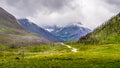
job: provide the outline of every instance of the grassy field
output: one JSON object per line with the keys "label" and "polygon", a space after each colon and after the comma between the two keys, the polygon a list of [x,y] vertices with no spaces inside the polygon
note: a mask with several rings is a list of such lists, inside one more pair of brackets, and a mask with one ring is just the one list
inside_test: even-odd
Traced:
{"label": "grassy field", "polygon": [[120,44],[113,44],[95,45],[84,45],[80,44],[66,43],[71,46],[78,49],[78,52],[74,53],[75,52],[71,52],[71,49],[64,46],[60,44],[56,43],[57,44],[53,44],[41,46],[34,46],[20,47],[4,46],[0,46],[0,68],[120,68]]}

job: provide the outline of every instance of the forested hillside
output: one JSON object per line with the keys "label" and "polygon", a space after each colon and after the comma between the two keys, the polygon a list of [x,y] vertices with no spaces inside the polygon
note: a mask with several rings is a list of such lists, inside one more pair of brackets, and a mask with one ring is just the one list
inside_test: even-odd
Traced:
{"label": "forested hillside", "polygon": [[107,22],[103,24],[99,27],[96,29],[91,33],[86,36],[82,37],[79,41],[79,43],[90,44],[91,43],[92,44],[96,44],[111,43],[120,43],[120,13],[114,17]]}

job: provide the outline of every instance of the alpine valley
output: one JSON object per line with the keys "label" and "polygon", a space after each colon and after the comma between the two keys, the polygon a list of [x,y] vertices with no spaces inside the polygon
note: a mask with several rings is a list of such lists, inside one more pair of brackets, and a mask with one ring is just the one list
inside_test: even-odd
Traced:
{"label": "alpine valley", "polygon": [[[75,22],[62,27],[58,25],[50,26],[49,25],[43,26],[39,26],[27,19],[16,19],[16,17],[8,12],[2,8],[0,8],[0,68],[120,68],[120,13],[111,18],[106,22],[103,23],[103,24],[92,31],[84,26],[79,22]],[[49,7],[49,2],[46,0],[45,2]],[[20,4],[22,4],[23,0],[20,0]],[[54,3],[54,0],[49,1],[53,3]],[[13,5],[17,4],[17,6],[21,6],[16,3]],[[25,5],[26,3],[28,0],[25,0]],[[21,13],[24,10],[20,10]],[[29,2],[30,4],[33,2]],[[29,0],[30,1],[32,1],[33,0]]]}

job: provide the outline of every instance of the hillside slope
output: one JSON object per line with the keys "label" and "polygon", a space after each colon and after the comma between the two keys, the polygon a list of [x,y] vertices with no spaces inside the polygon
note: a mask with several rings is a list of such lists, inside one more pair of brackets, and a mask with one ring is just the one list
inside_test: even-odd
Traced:
{"label": "hillside slope", "polygon": [[0,27],[4,27],[13,28],[17,29],[24,30],[20,25],[14,16],[7,12],[7,11],[0,7]]}
{"label": "hillside slope", "polygon": [[21,25],[27,30],[34,33],[38,34],[38,35],[43,37],[48,40],[52,42],[62,42],[62,40],[58,38],[49,32],[45,30],[37,25],[31,22],[27,19],[20,19],[18,20]]}
{"label": "hillside slope", "polygon": [[89,43],[93,44],[97,44],[95,43],[99,44],[108,43],[108,44],[113,43],[120,43],[120,13],[114,17],[107,22],[102,25],[96,29],[91,33],[86,36],[82,37],[79,41],[79,43],[80,43],[91,44]]}
{"label": "hillside slope", "polygon": [[31,33],[26,30],[20,25],[15,17],[6,11],[2,8],[0,8],[0,45],[14,45],[15,46],[24,45],[39,44],[47,43],[48,41],[43,38],[38,36],[35,34]]}

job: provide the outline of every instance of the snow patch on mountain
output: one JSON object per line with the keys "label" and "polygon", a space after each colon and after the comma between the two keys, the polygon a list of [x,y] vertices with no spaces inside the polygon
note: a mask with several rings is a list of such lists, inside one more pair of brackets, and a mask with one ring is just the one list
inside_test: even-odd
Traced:
{"label": "snow patch on mountain", "polygon": [[63,40],[66,42],[69,41],[75,41],[82,37],[83,36],[84,36],[89,33],[91,32],[91,30],[87,28],[83,25],[81,24],[83,23],[78,22],[77,23],[73,23],[63,26],[62,27],[57,25],[51,26],[45,26],[44,29],[45,29],[54,35]]}
{"label": "snow patch on mountain", "polygon": [[44,29],[47,30],[49,32],[51,32],[55,30],[53,29]]}

